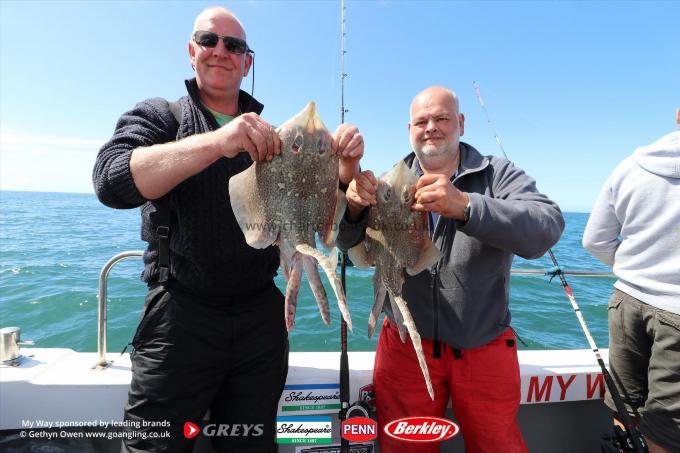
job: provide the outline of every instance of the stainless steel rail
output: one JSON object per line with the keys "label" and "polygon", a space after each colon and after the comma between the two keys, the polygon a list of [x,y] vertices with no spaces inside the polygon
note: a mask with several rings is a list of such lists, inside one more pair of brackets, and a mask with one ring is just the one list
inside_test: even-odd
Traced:
{"label": "stainless steel rail", "polygon": [[106,360],[107,342],[107,285],[109,273],[112,267],[119,262],[125,259],[130,258],[143,257],[143,251],[126,251],[118,254],[111,258],[103,267],[100,273],[99,281],[98,306],[98,361],[93,368],[105,368],[109,365]]}
{"label": "stainless steel rail", "polygon": [[[565,275],[571,275],[581,277],[612,277],[615,275],[611,272],[601,272],[579,271],[561,271]],[[550,275],[549,273],[543,270],[517,269],[512,269],[510,274],[517,275]]]}
{"label": "stainless steel rail", "polygon": [[[103,267],[100,273],[99,281],[98,308],[98,361],[93,368],[105,368],[109,365],[106,360],[107,344],[107,285],[109,273],[113,266],[124,259],[142,257],[143,251],[126,251],[118,254],[111,258]],[[571,275],[581,277],[614,277],[611,272],[568,271],[567,271],[562,271],[566,275]],[[520,269],[512,269],[510,274],[517,275],[549,275],[546,271],[542,270]]]}

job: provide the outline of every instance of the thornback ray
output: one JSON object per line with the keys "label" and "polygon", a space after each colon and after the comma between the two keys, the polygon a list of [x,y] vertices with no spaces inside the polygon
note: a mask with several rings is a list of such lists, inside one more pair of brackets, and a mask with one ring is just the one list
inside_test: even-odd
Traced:
{"label": "thornback ray", "polygon": [[271,161],[259,161],[229,180],[229,194],[234,215],[249,245],[259,249],[274,245],[279,246],[283,273],[287,279],[286,300],[286,325],[289,331],[293,327],[301,276],[306,273],[324,323],[330,322],[327,297],[316,267],[318,262],[327,275],[339,304],[344,319],[350,327],[351,321],[344,294],[335,270],[338,261],[326,257],[316,247],[316,235],[327,248],[334,247],[339,221],[344,209],[344,195],[339,193],[338,182],[339,157],[331,148],[331,136],[319,116],[314,102],[310,102],[304,109],[276,129],[281,142],[281,153],[273,157]]}
{"label": "thornback ray", "polygon": [[425,381],[428,393],[434,401],[434,393],[422,346],[421,338],[402,292],[406,272],[413,275],[432,267],[439,261],[442,255],[430,240],[426,213],[410,210],[414,202],[415,188],[419,178],[401,161],[394,167],[378,179],[377,204],[369,209],[365,239],[350,250],[350,256],[356,266],[363,267],[375,265],[374,286],[374,303],[369,319],[368,331],[370,336],[375,331],[380,311],[388,299],[400,337],[404,342],[407,332],[410,337]]}

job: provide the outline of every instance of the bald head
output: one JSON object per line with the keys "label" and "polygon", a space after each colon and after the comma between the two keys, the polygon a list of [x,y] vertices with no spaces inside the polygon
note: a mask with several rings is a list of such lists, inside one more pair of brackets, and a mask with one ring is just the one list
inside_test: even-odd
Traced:
{"label": "bald head", "polygon": [[431,86],[422,91],[415,96],[411,104],[410,113],[411,121],[413,121],[414,111],[418,111],[419,109],[428,105],[437,104],[447,108],[452,115],[459,115],[459,101],[457,96],[453,91],[448,88],[440,86]]}
{"label": "bald head", "polygon": [[218,36],[237,38],[246,41],[246,33],[239,19],[229,10],[223,7],[211,7],[202,11],[196,18],[194,25],[194,32],[188,43],[188,50],[191,66],[195,69],[200,99],[206,106],[216,111],[230,115],[235,115],[238,111],[238,99],[241,82],[247,76],[253,61],[252,54],[233,47],[224,39],[215,41],[214,35],[211,42],[206,42],[202,45],[195,41],[193,37],[196,31],[210,32]]}
{"label": "bald head", "polygon": [[200,30],[207,30],[211,29],[210,26],[216,22],[233,21],[241,32],[233,36],[246,40],[246,35],[245,30],[240,20],[236,16],[235,14],[225,7],[217,6],[213,6],[205,9],[196,17],[192,33],[192,37],[195,31]]}
{"label": "bald head", "polygon": [[458,99],[455,93],[446,87],[432,86],[417,94],[411,103],[409,129],[409,136],[412,148],[415,152],[424,170],[433,172],[450,173],[454,172],[459,160],[459,138],[464,134],[464,115],[460,114]]}

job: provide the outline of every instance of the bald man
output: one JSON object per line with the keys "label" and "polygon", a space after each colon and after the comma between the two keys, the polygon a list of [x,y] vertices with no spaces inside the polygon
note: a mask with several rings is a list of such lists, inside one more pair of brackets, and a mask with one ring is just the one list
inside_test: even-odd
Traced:
{"label": "bald man", "polygon": [[[468,452],[526,452],[527,448],[516,421],[520,398],[520,381],[515,336],[510,326],[509,297],[510,268],[514,253],[527,259],[538,258],[557,242],[565,225],[559,207],[537,190],[534,180],[506,159],[481,155],[473,146],[459,141],[464,132],[465,118],[459,111],[458,98],[450,89],[435,86],[425,89],[412,100],[408,129],[412,152],[402,160],[419,176],[413,209],[428,213],[431,238],[444,257],[431,268],[414,276],[406,274],[402,292],[420,332],[436,400],[431,400],[422,381],[420,368],[410,339],[401,342],[390,303],[384,302],[385,317],[376,353],[373,378],[379,426],[406,416],[443,416],[450,397]],[[346,251],[363,239],[368,207],[376,205],[377,180],[369,170],[357,175],[347,190],[348,207],[337,242]],[[439,444],[413,444],[394,440],[379,430],[381,452],[439,452]]]}
{"label": "bald man", "polygon": [[[284,298],[272,281],[280,262],[278,250],[274,245],[259,251],[248,246],[232,212],[228,192],[229,178],[248,167],[253,161],[268,160],[280,152],[280,141],[272,126],[259,116],[264,106],[239,88],[254,62],[243,25],[233,13],[223,7],[208,8],[197,16],[188,46],[189,59],[196,77],[186,82],[187,95],[172,104],[161,98],[145,100],[120,117],[112,138],[99,151],[92,176],[96,193],[101,202],[113,208],[142,208],[142,239],[148,242],[144,257],[143,279],[149,286],[143,317],[131,343],[134,349],[131,355],[133,375],[125,415],[128,436],[124,441],[123,452],[191,451],[193,441],[182,434],[185,421],[200,424],[209,409],[210,422],[225,427],[211,431],[223,434],[211,438],[217,451],[264,452],[275,450],[275,420],[278,403],[287,374],[288,342],[284,319]],[[355,127],[342,124],[333,134],[333,145],[340,154],[340,181],[346,184],[352,180],[363,152],[363,139]]]}

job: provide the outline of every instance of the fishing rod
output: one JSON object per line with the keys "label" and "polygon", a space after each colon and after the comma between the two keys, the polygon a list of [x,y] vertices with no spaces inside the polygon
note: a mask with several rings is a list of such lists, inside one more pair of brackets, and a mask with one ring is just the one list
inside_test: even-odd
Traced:
{"label": "fishing rod", "polygon": [[[369,404],[364,400],[360,400],[350,403],[350,393],[349,370],[347,347],[347,325],[343,318],[341,321],[341,347],[340,370],[340,396],[341,408],[339,412],[339,420],[342,422],[349,418],[357,417],[370,418],[371,408]],[[345,39],[346,35],[345,28],[346,23],[345,14],[346,8],[343,0],[341,0],[341,40],[340,63],[341,95],[341,124],[345,123],[345,115],[349,110],[345,108],[344,96],[345,92],[344,87],[344,81],[348,74],[345,71]],[[348,262],[351,263],[346,252],[343,252],[341,256],[341,285],[347,299],[346,284],[346,267]],[[340,453],[350,453],[350,448],[349,441],[341,437]]]}
{"label": "fishing rod", "polygon": [[[347,346],[347,325],[343,317],[341,320],[341,330],[340,334],[341,338],[340,373],[340,399],[341,407],[338,416],[341,423],[347,418],[347,413],[350,406],[349,397],[349,370]],[[341,98],[341,124],[344,124],[346,111],[344,100],[344,81],[347,75],[344,67],[346,50],[345,49],[345,9],[344,0],[341,0],[341,35],[340,64]],[[343,252],[341,258],[341,287],[347,301],[346,280],[346,271],[347,253]],[[340,449],[341,453],[349,453],[350,449],[349,442],[341,436],[341,440]]]}
{"label": "fishing rod", "polygon": [[[581,327],[601,369],[605,383],[613,399],[620,422],[622,422],[626,428],[626,432],[621,435],[617,432],[617,436],[611,439],[615,441],[623,439],[624,445],[619,445],[629,451],[633,451],[639,453],[647,453],[648,449],[644,439],[633,422],[614,383],[612,378],[605,365],[599,350],[592,336],[581,311],[570,287],[552,249],[548,249],[548,253],[555,267],[548,274],[559,277],[562,285],[570,301]],[[503,148],[498,134],[492,123],[485,104],[481,95],[480,89],[477,83],[473,80],[473,86],[478,100],[486,116],[488,122],[493,132],[494,136],[504,155],[507,159],[507,155]],[[611,451],[611,449],[607,450],[603,449],[603,451]]]}

